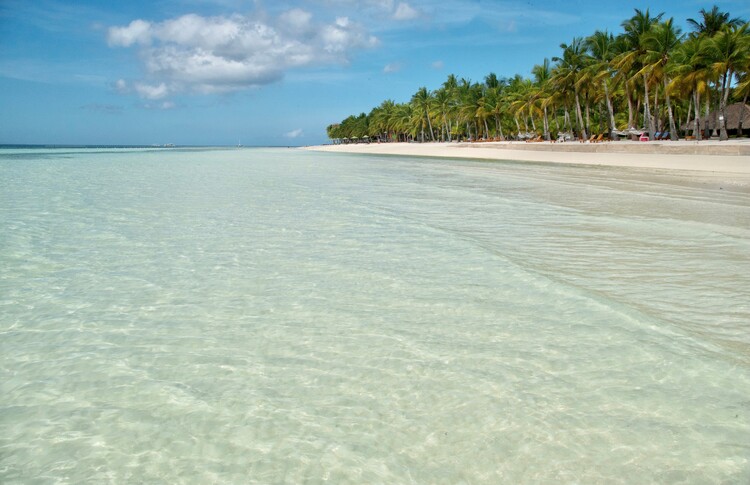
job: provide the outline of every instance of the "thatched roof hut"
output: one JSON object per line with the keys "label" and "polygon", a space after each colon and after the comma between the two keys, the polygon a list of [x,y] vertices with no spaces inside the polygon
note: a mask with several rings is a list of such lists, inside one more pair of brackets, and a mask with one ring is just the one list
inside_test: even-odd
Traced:
{"label": "thatched roof hut", "polygon": [[[750,130],[750,105],[744,104],[739,102],[726,106],[726,126],[727,130],[730,134],[738,132],[741,118],[743,131]],[[700,117],[699,122],[700,129],[705,130],[718,128],[718,121],[719,111],[713,111],[707,116]],[[692,131],[694,128],[694,119],[683,124],[682,130]]]}

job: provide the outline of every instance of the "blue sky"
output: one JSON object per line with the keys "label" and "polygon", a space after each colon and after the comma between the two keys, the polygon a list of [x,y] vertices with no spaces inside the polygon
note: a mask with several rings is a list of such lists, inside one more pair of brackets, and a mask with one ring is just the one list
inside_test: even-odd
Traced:
{"label": "blue sky", "polygon": [[559,44],[602,28],[619,33],[621,22],[632,15],[634,7],[664,13],[679,25],[715,4],[735,16],[750,19],[750,1],[711,2],[665,0],[653,3],[602,0],[524,1],[457,0],[443,2],[419,0],[134,0],[114,2],[110,0],[0,0],[0,143],[37,144],[133,144],[226,145],[299,145],[325,142],[325,127],[351,114],[366,112],[384,100],[407,101],[420,86],[436,89],[450,73],[479,82],[491,71],[499,76],[528,75],[533,65],[559,53]]}

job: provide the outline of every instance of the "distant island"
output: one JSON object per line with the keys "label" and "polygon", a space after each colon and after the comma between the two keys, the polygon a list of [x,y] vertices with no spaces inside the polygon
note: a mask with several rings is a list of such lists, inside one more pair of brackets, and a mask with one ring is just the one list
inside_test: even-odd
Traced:
{"label": "distant island", "polygon": [[750,121],[750,109],[747,105],[750,86],[750,23],[714,6],[711,10],[702,9],[695,18],[686,19],[692,31],[685,33],[662,13],[656,15],[636,9],[634,15],[622,22],[622,32],[616,34],[598,30],[586,38],[577,37],[560,45],[560,55],[533,66],[531,79],[518,75],[505,79],[490,72],[481,83],[450,75],[440,88],[432,91],[423,86],[404,104],[388,99],[369,112],[351,116],[327,127],[328,137],[335,143],[414,141],[489,141],[522,140],[532,141],[577,140],[590,142],[641,137],[652,140],[667,140],[742,137]]}

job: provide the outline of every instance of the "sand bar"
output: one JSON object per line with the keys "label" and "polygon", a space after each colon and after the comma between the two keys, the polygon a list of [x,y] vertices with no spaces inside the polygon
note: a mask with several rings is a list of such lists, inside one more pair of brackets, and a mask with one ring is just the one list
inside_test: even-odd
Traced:
{"label": "sand bar", "polygon": [[515,142],[444,143],[381,143],[313,146],[304,148],[310,150],[346,153],[436,157],[449,158],[523,161],[577,164],[727,173],[744,177],[750,174],[750,138],[720,142],[711,140],[698,142],[688,141],[643,142],[627,141],[596,143],[585,143],[571,142],[561,143],[541,142],[537,143]]}

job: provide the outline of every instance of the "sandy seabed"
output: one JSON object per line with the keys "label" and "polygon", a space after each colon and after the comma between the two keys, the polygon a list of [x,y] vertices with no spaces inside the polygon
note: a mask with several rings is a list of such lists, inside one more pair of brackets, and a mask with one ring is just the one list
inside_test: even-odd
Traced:
{"label": "sandy seabed", "polygon": [[639,142],[629,141],[594,143],[567,142],[563,143],[539,142],[535,143],[517,142],[439,143],[379,143],[311,146],[304,149],[330,152],[451,158],[522,161],[609,166],[726,173],[735,174],[742,179],[750,177],[750,138],[720,142],[711,140],[698,142],[692,141]]}

